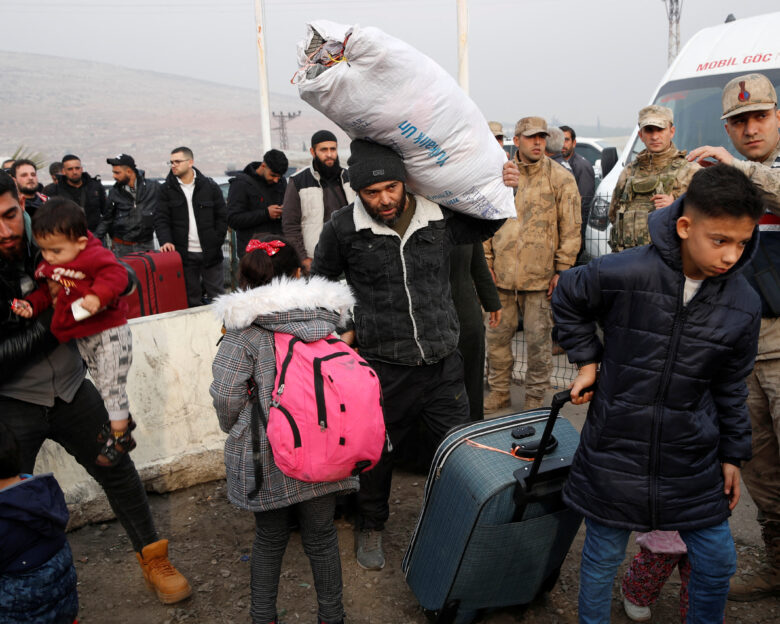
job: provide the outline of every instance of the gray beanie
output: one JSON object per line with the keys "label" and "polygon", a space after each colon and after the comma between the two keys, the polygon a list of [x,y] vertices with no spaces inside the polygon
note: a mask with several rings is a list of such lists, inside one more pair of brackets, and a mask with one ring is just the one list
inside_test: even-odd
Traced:
{"label": "gray beanie", "polygon": [[392,180],[406,182],[406,173],[402,157],[389,147],[361,139],[355,139],[350,146],[350,156],[348,160],[348,173],[351,186],[356,192],[375,183]]}

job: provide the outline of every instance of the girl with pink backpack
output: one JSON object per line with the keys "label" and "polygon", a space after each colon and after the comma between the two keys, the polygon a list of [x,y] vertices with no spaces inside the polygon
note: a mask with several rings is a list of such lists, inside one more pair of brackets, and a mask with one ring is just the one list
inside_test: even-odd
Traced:
{"label": "girl with pink backpack", "polygon": [[225,447],[225,458],[229,499],[234,505],[255,513],[255,536],[251,558],[251,617],[254,624],[277,623],[276,600],[283,556],[289,537],[291,516],[297,516],[304,550],[311,563],[318,604],[318,624],[343,624],[342,577],[337,534],[333,521],[337,494],[358,490],[358,479],[354,475],[337,481],[307,482],[290,477],[277,467],[263,422],[253,428],[253,413],[270,414],[277,371],[275,333],[290,334],[306,344],[329,337],[346,319],[354,299],[347,285],[315,277],[300,280],[301,268],[297,253],[285,239],[267,236],[250,242],[239,266],[239,291],[216,299],[215,308],[226,329],[212,367],[214,379],[210,389],[221,428],[228,434]]}

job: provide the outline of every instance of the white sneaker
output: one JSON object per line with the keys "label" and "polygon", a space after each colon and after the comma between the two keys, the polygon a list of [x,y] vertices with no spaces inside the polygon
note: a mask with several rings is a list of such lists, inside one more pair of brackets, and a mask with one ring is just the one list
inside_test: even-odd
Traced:
{"label": "white sneaker", "polygon": [[621,588],[621,594],[624,610],[629,619],[636,622],[646,622],[650,621],[652,616],[650,607],[636,605],[625,597]]}

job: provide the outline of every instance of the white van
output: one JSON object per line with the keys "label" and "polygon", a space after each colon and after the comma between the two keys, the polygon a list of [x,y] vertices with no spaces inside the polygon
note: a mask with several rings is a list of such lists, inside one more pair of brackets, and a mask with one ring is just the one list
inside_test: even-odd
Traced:
{"label": "white van", "polygon": [[[689,40],[665,74],[649,103],[667,106],[673,110],[676,132],[673,140],[678,149],[690,150],[703,145],[722,145],[737,157],[742,158],[734,149],[724,129],[724,122],[720,120],[722,112],[721,101],[722,89],[728,81],[739,75],[756,72],[766,75],[780,92],[780,12],[736,20],[701,30]],[[610,252],[608,244],[610,225],[607,217],[610,198],[622,169],[644,148],[635,129],[614,168],[609,171],[598,187],[586,230],[586,251],[592,258]]]}

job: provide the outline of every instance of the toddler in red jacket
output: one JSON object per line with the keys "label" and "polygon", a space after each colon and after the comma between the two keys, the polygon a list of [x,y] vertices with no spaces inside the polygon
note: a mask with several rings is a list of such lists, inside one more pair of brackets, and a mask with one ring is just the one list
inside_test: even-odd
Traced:
{"label": "toddler in red jacket", "polygon": [[128,285],[127,271],[103,245],[88,231],[85,213],[79,205],[69,199],[55,198],[40,206],[32,220],[32,233],[44,259],[36,269],[35,276],[41,285],[24,300],[14,300],[13,310],[16,314],[27,318],[41,314],[47,307],[55,306],[49,331],[63,344],[73,338],[104,401],[110,419],[97,439],[102,445],[95,463],[101,466],[113,466],[136,445],[131,433],[135,425],[129,413],[129,403],[125,388],[129,369],[132,362],[132,337],[127,322],[127,305],[119,298]]}

